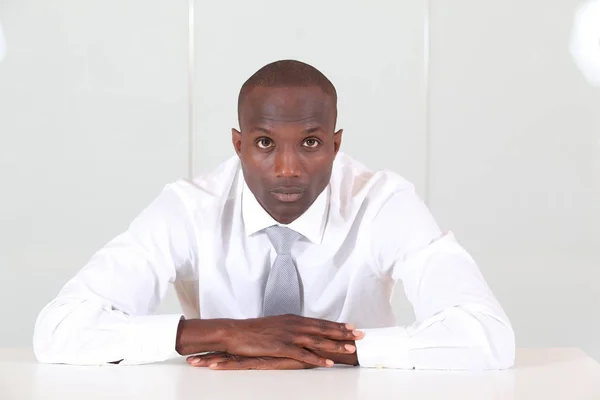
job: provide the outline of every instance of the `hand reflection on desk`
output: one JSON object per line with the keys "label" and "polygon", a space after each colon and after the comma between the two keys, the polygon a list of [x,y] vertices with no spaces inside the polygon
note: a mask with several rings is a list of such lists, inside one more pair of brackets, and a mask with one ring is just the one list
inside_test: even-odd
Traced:
{"label": "hand reflection on desk", "polygon": [[[316,368],[316,366],[311,364],[288,358],[268,357],[246,357],[234,355],[222,352],[214,352],[195,356],[187,357],[186,362],[194,367],[208,367],[215,370],[287,370],[310,369]],[[350,354],[337,354],[317,352],[320,357],[324,357],[333,361],[337,365],[358,366],[358,358],[356,353]]]}
{"label": "hand reflection on desk", "polygon": [[284,395],[286,400],[305,399],[309,397],[324,398],[365,399],[408,398],[412,400],[440,398],[452,398],[459,394],[460,400],[473,400],[514,399],[516,370],[472,372],[354,368],[342,365],[331,368],[318,368],[302,370],[258,371],[216,371],[205,368],[191,368],[183,359],[160,363],[134,366],[82,366],[39,364],[31,364],[34,369],[33,381],[28,383],[32,399],[107,398],[110,393],[110,399],[127,399],[134,398],[159,399],[216,398],[220,396],[227,398],[238,395],[246,398],[279,399]]}
{"label": "hand reflection on desk", "polygon": [[148,399],[227,398],[240,395],[245,398],[278,399],[285,395],[285,400],[330,397],[353,399],[418,399],[505,400],[539,398],[554,399],[577,398],[599,398],[600,392],[598,364],[578,349],[523,349],[518,352],[516,365],[512,370],[496,371],[442,371],[356,368],[340,366],[293,371],[214,371],[207,368],[192,368],[182,359],[137,366],[78,366],[41,364],[15,357],[14,360],[4,357],[4,362],[9,368],[19,390],[18,395],[3,398],[63,399],[79,398],[118,399],[143,398]]}
{"label": "hand reflection on desk", "polygon": [[263,400],[284,398],[288,400],[312,398],[377,399],[421,400],[444,399],[476,400],[557,399],[600,399],[600,365],[579,349],[556,348],[552,349],[519,349],[514,369],[499,371],[444,371],[356,368],[341,366],[294,371],[213,371],[207,368],[190,368],[182,358],[166,362],[133,366],[81,366],[46,364],[36,363],[30,351],[8,350],[0,351],[0,399],[124,399],[141,398],[146,400],[224,398],[242,396],[246,399],[257,398]]}

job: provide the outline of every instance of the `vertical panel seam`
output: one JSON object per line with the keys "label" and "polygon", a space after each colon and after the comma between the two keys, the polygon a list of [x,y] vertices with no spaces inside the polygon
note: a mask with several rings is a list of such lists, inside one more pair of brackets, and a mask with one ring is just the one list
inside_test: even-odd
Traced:
{"label": "vertical panel seam", "polygon": [[189,0],[188,3],[188,82],[188,163],[188,179],[193,179],[195,175],[195,137],[195,112],[194,91],[195,87],[194,83],[195,53],[194,39],[195,29],[195,0]]}
{"label": "vertical panel seam", "polygon": [[424,200],[427,206],[430,206],[431,194],[431,143],[430,120],[430,78],[431,70],[430,66],[431,50],[431,0],[424,0],[424,29],[423,33],[424,51],[424,110],[424,122],[425,150],[425,177]]}

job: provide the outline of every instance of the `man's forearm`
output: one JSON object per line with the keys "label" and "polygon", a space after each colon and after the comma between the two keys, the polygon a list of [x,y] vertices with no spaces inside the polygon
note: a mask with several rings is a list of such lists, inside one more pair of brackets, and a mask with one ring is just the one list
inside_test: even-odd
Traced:
{"label": "man's forearm", "polygon": [[[227,345],[228,333],[234,324],[234,320],[222,319],[192,319],[188,320],[182,319],[178,327],[175,350],[181,355],[187,355],[208,352],[227,352]],[[357,353],[348,354],[332,353],[313,350],[315,354],[332,360],[337,364],[358,365]],[[343,342],[356,347],[355,341]]]}
{"label": "man's forearm", "polygon": [[226,351],[226,341],[228,329],[232,326],[232,320],[222,319],[194,319],[186,320],[182,319],[178,327],[175,349],[181,355],[187,355],[206,352]]}

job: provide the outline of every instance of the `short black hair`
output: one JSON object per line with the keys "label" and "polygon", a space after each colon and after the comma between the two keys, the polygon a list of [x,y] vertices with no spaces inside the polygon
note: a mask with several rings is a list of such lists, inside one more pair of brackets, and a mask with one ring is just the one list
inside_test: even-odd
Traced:
{"label": "short black hair", "polygon": [[257,71],[242,85],[238,98],[238,118],[241,113],[241,106],[247,94],[253,89],[257,87],[298,87],[317,86],[325,93],[332,97],[334,106],[337,114],[337,92],[334,86],[328,78],[320,71],[316,68],[306,63],[296,60],[281,60],[270,63],[264,66]]}

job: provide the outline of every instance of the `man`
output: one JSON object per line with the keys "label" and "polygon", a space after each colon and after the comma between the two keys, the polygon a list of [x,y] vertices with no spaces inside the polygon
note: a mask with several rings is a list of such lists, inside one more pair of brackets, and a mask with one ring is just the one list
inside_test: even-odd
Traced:
{"label": "man", "polygon": [[[507,317],[489,289],[473,260],[450,234],[442,234],[412,185],[392,172],[374,172],[339,151],[343,132],[336,129],[337,93],[330,81],[311,65],[285,59],[262,67],[241,88],[238,104],[239,130],[232,129],[232,143],[237,154],[213,171],[190,182],[180,181],[167,186],[157,199],[133,221],[128,230],[100,250],[39,315],[34,334],[34,351],[41,362],[83,364],[136,364],[160,361],[184,355],[190,365],[215,369],[299,369],[339,364],[408,369],[498,369],[511,367],[514,359],[514,335]],[[396,280],[401,280],[418,319],[413,326],[396,327],[390,303],[392,288]],[[171,282],[175,285],[185,315],[153,315]]]}

